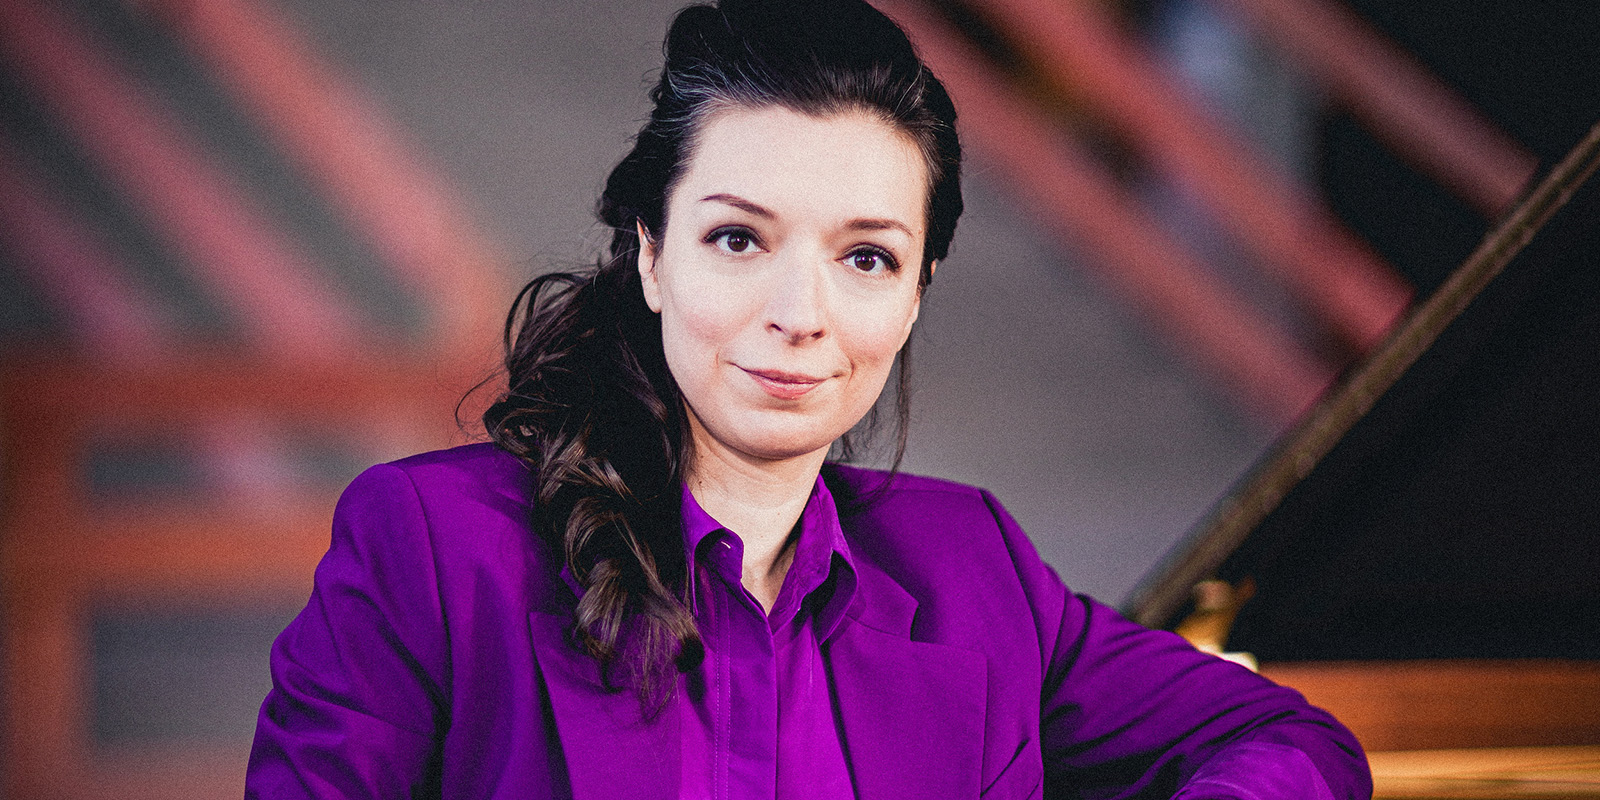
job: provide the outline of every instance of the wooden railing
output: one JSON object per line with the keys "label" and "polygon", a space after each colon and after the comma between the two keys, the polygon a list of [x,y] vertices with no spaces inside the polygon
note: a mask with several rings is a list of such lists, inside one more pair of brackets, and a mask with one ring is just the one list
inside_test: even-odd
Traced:
{"label": "wooden railing", "polygon": [[[263,608],[293,608],[305,603],[314,566],[327,545],[337,484],[309,482],[270,467],[277,434],[353,443],[350,458],[377,461],[463,440],[451,412],[473,378],[427,364],[346,363],[299,367],[215,357],[135,370],[39,361],[7,364],[0,376],[0,462],[4,478],[0,524],[0,582],[5,659],[0,678],[0,734],[5,798],[239,797],[248,742],[181,742],[107,746],[94,740],[89,631],[95,613],[185,610],[248,614]],[[135,449],[143,442],[176,445],[196,461],[202,484],[152,498],[129,492],[97,498],[87,466],[109,448]]]}

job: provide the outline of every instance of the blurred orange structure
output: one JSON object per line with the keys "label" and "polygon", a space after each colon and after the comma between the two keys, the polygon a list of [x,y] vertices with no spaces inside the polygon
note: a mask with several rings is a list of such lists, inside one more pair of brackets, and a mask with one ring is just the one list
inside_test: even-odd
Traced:
{"label": "blurred orange structure", "polygon": [[283,432],[356,444],[381,458],[450,444],[462,438],[449,413],[460,397],[461,376],[437,373],[430,364],[354,363],[300,367],[212,358],[150,369],[122,370],[68,363],[12,364],[0,389],[0,451],[6,454],[5,515],[0,535],[0,583],[5,593],[4,732],[6,797],[157,797],[238,794],[246,753],[233,742],[224,751],[117,748],[115,753],[96,752],[90,719],[91,670],[86,631],[93,611],[119,610],[294,608],[309,594],[311,571],[326,548],[336,486],[269,469],[228,485],[189,487],[178,497],[97,496],[85,469],[85,457],[119,443],[139,447],[153,442],[200,448],[202,463],[268,464]]}
{"label": "blurred orange structure", "polygon": [[95,627],[102,618],[291,611],[304,603],[341,484],[363,465],[465,440],[453,414],[466,391],[492,371],[496,324],[510,295],[493,248],[460,211],[451,193],[358,89],[308,48],[270,4],[249,1],[151,3],[145,23],[210,62],[235,104],[348,223],[352,238],[423,305],[421,329],[407,332],[362,320],[361,300],[327,279],[328,268],[201,144],[192,127],[83,17],[60,5],[8,0],[0,4],[0,68],[31,91],[42,111],[110,185],[153,219],[152,236],[183,260],[242,328],[235,344],[199,341],[135,283],[117,249],[53,200],[48,179],[11,135],[0,136],[0,234],[66,311],[78,346],[71,354],[12,357],[0,369],[0,503],[0,620],[5,648],[0,690],[3,797],[38,798],[237,796],[247,751],[234,737],[213,744],[186,736],[103,742]]}

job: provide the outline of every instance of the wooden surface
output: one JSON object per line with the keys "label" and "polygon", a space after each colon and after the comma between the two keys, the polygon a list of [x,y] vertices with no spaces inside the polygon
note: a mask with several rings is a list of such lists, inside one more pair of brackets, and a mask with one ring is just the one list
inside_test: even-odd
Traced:
{"label": "wooden surface", "polygon": [[1529,661],[1439,661],[1282,663],[1262,665],[1261,673],[1278,682],[1300,690],[1312,703],[1330,711],[1354,731],[1368,751],[1600,744],[1600,662]]}
{"label": "wooden surface", "polygon": [[1456,750],[1382,752],[1369,753],[1375,784],[1374,800],[1512,800],[1516,798],[1600,799],[1600,746],[1466,749]]}

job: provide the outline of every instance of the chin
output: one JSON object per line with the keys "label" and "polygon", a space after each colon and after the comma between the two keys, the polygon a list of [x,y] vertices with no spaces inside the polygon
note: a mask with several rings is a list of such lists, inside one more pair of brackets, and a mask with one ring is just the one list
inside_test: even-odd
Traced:
{"label": "chin", "polygon": [[777,461],[806,456],[831,447],[834,440],[818,441],[812,439],[796,440],[783,439],[776,441],[769,439],[759,439],[748,443],[740,449],[752,456],[763,459]]}
{"label": "chin", "polygon": [[832,428],[813,424],[801,426],[793,425],[762,425],[757,423],[741,426],[741,434],[732,445],[749,455],[768,460],[782,460],[804,456],[827,450],[840,435],[832,432]]}

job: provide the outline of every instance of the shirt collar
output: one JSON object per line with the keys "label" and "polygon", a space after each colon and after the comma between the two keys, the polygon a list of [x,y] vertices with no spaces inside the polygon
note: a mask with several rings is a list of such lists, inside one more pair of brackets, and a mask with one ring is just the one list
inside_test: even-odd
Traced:
{"label": "shirt collar", "polygon": [[[856,589],[854,561],[842,529],[833,496],[819,474],[800,517],[800,530],[794,558],[774,610],[775,614],[790,615],[785,611],[801,604],[811,607],[816,615],[814,625],[819,641],[827,639],[835,630]],[[682,490],[682,525],[688,563],[697,565],[716,541],[727,541],[742,559],[742,542],[737,535],[710,516],[699,504],[686,484]],[[809,602],[814,595],[820,606]]]}

